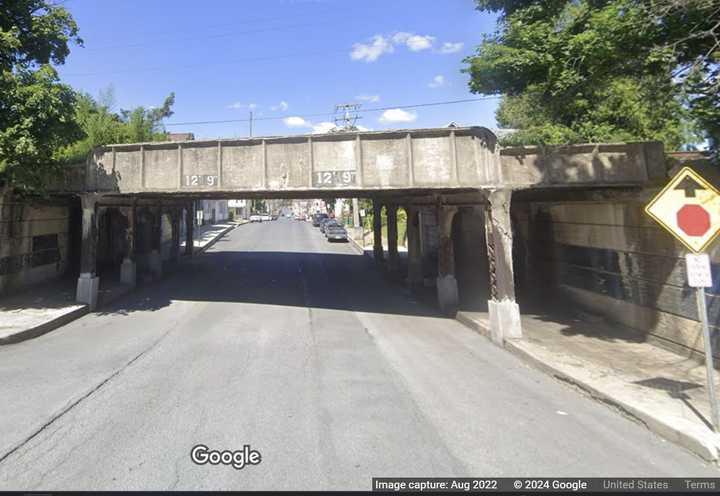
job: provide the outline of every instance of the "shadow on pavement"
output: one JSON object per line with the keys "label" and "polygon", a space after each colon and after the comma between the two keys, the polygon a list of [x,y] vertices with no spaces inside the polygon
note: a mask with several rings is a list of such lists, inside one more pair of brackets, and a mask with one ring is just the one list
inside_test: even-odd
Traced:
{"label": "shadow on pavement", "polygon": [[170,305],[172,301],[197,301],[241,303],[320,308],[377,313],[441,317],[434,304],[430,305],[426,294],[411,294],[402,284],[402,277],[387,276],[369,259],[361,255],[300,252],[244,251],[211,251],[181,265],[175,271],[160,282],[148,286],[101,309],[99,315],[122,314],[157,310]]}

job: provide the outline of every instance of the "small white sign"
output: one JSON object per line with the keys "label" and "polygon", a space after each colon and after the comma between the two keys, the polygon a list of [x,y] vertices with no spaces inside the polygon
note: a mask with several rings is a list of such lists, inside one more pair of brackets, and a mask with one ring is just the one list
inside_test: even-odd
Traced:
{"label": "small white sign", "polygon": [[360,216],[365,217],[366,213],[365,209],[360,209],[359,214],[360,212]]}
{"label": "small white sign", "polygon": [[711,272],[710,259],[708,254],[686,254],[686,261],[688,280],[689,287],[704,288],[713,286]]}

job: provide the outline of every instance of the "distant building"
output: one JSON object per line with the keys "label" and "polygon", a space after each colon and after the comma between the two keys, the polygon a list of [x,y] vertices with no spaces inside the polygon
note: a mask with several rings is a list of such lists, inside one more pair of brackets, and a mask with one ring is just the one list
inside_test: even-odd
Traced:
{"label": "distant building", "polygon": [[198,225],[213,224],[223,222],[229,218],[228,205],[228,200],[197,200],[195,204],[196,206],[196,224]]}

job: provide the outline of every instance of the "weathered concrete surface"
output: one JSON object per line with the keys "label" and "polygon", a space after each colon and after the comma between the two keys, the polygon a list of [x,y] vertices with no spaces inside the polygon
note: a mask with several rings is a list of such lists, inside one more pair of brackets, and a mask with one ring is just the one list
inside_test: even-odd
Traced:
{"label": "weathered concrete surface", "polygon": [[607,185],[641,183],[660,181],[667,178],[663,144],[658,142],[640,143],[591,144],[547,147],[527,146],[502,148],[500,155],[503,184],[510,185],[539,187],[603,184]]}
{"label": "weathered concrete surface", "polygon": [[[655,342],[685,356],[704,356],[702,332],[698,317],[694,290],[688,286],[684,256],[686,249],[670,234],[644,213],[644,207],[660,189],[648,188],[640,191],[616,192],[580,192],[539,197],[521,200],[522,193],[514,193],[513,211],[517,237],[524,241],[524,251],[528,255],[523,272],[532,277],[534,285],[542,292],[558,289],[558,298],[607,317],[611,320],[637,330]],[[706,250],[710,257],[714,286],[706,289],[709,320],[717,362],[720,359],[720,243],[714,243]]]}
{"label": "weathered concrete surface", "polygon": [[416,287],[421,286],[423,282],[421,242],[419,227],[420,227],[419,211],[417,207],[411,206],[405,207],[407,214],[407,240],[408,262],[408,267],[407,284],[411,287]]}
{"label": "weathered concrete surface", "polygon": [[70,256],[71,206],[69,201],[57,199],[54,203],[28,204],[12,197],[7,190],[0,189],[0,296],[15,293],[25,288],[58,279],[64,275],[70,266]]}
{"label": "weathered concrete surface", "polygon": [[130,286],[135,286],[137,277],[137,268],[136,263],[129,259],[130,258],[125,258],[121,265],[120,275],[120,279],[122,283]]}
{"label": "weathered concrete surface", "polygon": [[[190,265],[187,270],[122,300],[101,314],[89,315],[35,341],[0,348],[0,397],[10,399],[0,403],[0,489],[369,489],[372,475],[417,476],[530,476],[549,473],[559,476],[717,476],[716,469],[604,407],[555,382],[453,320],[442,317],[405,298],[347,244],[330,243],[307,223],[281,221],[243,226]],[[226,467],[193,465],[188,457],[192,445],[202,442],[214,448],[236,448],[248,443],[263,454],[263,463],[239,471]],[[18,448],[6,457],[9,445]]]}
{"label": "weathered concrete surface", "polygon": [[100,278],[91,273],[81,273],[77,282],[76,297],[76,301],[87,305],[91,311],[96,309],[98,301],[98,293],[100,282]]}
{"label": "weathered concrete surface", "polygon": [[511,202],[511,192],[507,190],[495,190],[488,194],[489,207],[485,218],[486,226],[486,237],[490,266],[490,287],[491,299],[488,303],[493,340],[500,343],[505,339],[522,337],[522,333],[519,307],[515,300],[515,288],[513,264],[513,240],[512,223],[510,214]]}
{"label": "weathered concrete surface", "polygon": [[358,196],[351,193],[393,190],[402,191],[455,191],[470,188],[513,188],[520,187],[630,185],[644,184],[665,172],[662,145],[640,143],[609,145],[575,145],[549,153],[541,152],[536,148],[510,149],[501,152],[494,133],[482,127],[444,128],[224,140],[112,145],[95,151],[85,166],[68,169],[66,180],[57,188],[72,191],[93,191],[124,194],[182,194],[200,197],[272,194],[289,196],[310,195],[331,191],[344,196]]}

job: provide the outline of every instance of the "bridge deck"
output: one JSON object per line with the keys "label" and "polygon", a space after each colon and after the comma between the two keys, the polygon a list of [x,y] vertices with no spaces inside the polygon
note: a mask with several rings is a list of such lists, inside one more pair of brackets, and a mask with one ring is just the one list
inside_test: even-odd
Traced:
{"label": "bridge deck", "polygon": [[66,180],[64,189],[78,192],[91,191],[114,194],[151,195],[175,195],[204,197],[273,196],[317,196],[332,191],[334,195],[363,192],[372,194],[385,191],[422,192],[450,192],[482,189],[569,186],[639,185],[648,181],[654,173],[648,156],[657,157],[654,144],[582,145],[578,148],[568,147],[550,152],[536,148],[501,150],[493,133],[484,127],[426,129],[200,141],[147,143],[112,145],[95,150],[85,167],[76,169]]}

